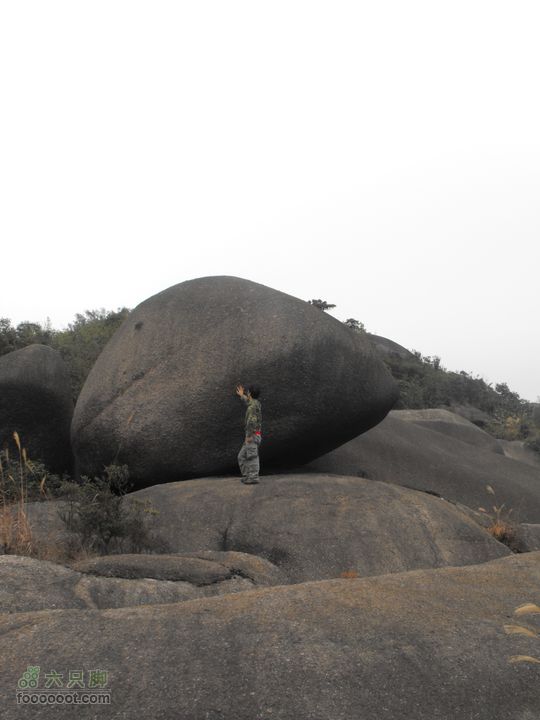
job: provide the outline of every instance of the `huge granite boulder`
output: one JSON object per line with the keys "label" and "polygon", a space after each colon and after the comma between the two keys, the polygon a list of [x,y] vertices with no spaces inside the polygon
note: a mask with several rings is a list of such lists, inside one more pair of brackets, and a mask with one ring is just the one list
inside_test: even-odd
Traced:
{"label": "huge granite boulder", "polygon": [[71,717],[55,704],[27,706],[16,702],[17,682],[29,665],[40,667],[39,688],[45,687],[46,673],[84,670],[83,685],[88,688],[88,671],[96,667],[108,673],[103,691],[111,694],[107,707],[78,704],[76,716],[81,719],[134,720],[142,717],[185,720],[433,720],[534,720],[540,717],[539,665],[530,662],[510,663],[514,656],[538,656],[538,638],[505,632],[505,626],[526,625],[538,628],[537,616],[517,617],[515,608],[538,600],[540,581],[540,553],[527,553],[469,567],[422,570],[368,578],[331,580],[265,588],[193,601],[105,610],[78,609],[0,614],[2,645],[2,671],[0,678],[3,720],[38,717],[43,720]]}
{"label": "huge granite boulder", "polygon": [[[505,513],[512,509],[511,522],[516,523],[540,523],[540,473],[538,469],[472,443],[475,439],[470,432],[467,442],[421,424],[401,419],[400,412],[394,411],[375,428],[297,470],[316,474],[329,473],[366,477],[435,494],[453,502],[460,503],[474,509],[484,507],[491,513],[493,505],[505,507]],[[494,496],[487,490],[488,486],[494,490]]]}
{"label": "huge granite boulder", "polygon": [[236,470],[236,457],[243,439],[243,405],[234,393],[237,383],[257,382],[262,388],[263,424],[262,459],[265,465],[297,459],[307,462],[371,428],[383,419],[397,399],[398,388],[369,340],[302,300],[253,282],[234,277],[207,277],[178,284],[152,297],[136,307],[108,343],[92,369],[78,399],[72,425],[73,446],[82,472],[99,474],[109,462],[127,463],[136,487],[188,478],[228,473]]}
{"label": "huge granite boulder", "polygon": [[0,357],[0,447],[8,447],[16,456],[17,450],[12,433],[17,432],[29,458],[42,461],[48,469],[57,472],[70,471],[72,466],[72,455],[70,445],[70,426],[73,413],[69,372],[59,353],[48,346],[35,344]]}

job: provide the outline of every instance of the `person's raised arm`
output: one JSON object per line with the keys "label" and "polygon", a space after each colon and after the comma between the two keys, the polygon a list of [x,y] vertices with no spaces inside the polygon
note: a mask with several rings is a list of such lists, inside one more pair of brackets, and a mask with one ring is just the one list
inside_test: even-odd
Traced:
{"label": "person's raised arm", "polygon": [[247,403],[248,402],[248,398],[244,391],[244,387],[240,384],[236,386],[236,393],[243,401]]}

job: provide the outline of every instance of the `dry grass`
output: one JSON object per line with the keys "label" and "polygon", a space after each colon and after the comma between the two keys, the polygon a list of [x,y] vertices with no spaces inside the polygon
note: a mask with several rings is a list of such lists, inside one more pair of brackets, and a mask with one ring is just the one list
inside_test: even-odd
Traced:
{"label": "dry grass", "polygon": [[[42,528],[43,518],[40,523],[39,542],[33,535],[28,513],[28,478],[31,477],[35,488],[36,476],[36,465],[28,458],[26,449],[22,445],[19,434],[14,431],[13,436],[18,453],[17,462],[11,462],[8,448],[0,459],[0,547],[5,553],[33,557],[38,559],[61,563],[91,558],[96,555],[74,542],[69,542],[65,539],[59,540],[57,527],[48,532]],[[45,474],[39,482],[39,496],[44,500],[50,500],[54,497],[48,492],[46,484],[47,477]]]}
{"label": "dry grass", "polygon": [[[524,625],[510,624],[506,624],[504,627],[505,632],[510,635],[517,635],[534,639],[538,639],[540,636],[536,629]],[[514,616],[521,617],[531,615],[540,614],[540,606],[532,603],[527,603],[520,606],[514,610]],[[514,655],[509,657],[509,662],[513,664],[517,663],[526,662],[536,664],[540,664],[540,659],[536,657],[528,655]]]}
{"label": "dry grass", "polygon": [[99,557],[98,553],[89,550],[85,548],[59,543],[52,539],[45,539],[35,546],[30,554],[37,559],[53,562],[59,564],[68,565],[74,562],[93,559]]}
{"label": "dry grass", "polygon": [[340,575],[339,577],[343,579],[354,579],[359,577],[358,572],[354,570],[349,570],[347,571],[343,571]]}
{"label": "dry grass", "polygon": [[[516,532],[514,523],[511,521],[512,509],[507,509],[504,503],[500,505],[493,504],[491,514],[483,508],[478,508],[480,512],[484,513],[489,517],[491,521],[490,525],[485,529],[497,540],[507,545],[512,549],[512,544],[515,539]],[[486,489],[489,494],[495,496],[495,492],[491,486],[487,484]]]}
{"label": "dry grass", "polygon": [[515,530],[513,526],[507,522],[498,518],[486,529],[496,540],[507,544],[511,543],[515,538]]}
{"label": "dry grass", "polygon": [[25,509],[24,502],[19,502],[16,507],[10,506],[2,506],[0,510],[0,542],[5,552],[20,555],[28,555],[32,554],[33,548],[32,533]]}
{"label": "dry grass", "polygon": [[[23,555],[32,555],[33,547],[32,534],[26,510],[27,498],[26,469],[29,463],[25,448],[22,447],[18,433],[14,431],[13,435],[18,451],[18,478],[11,472],[6,471],[0,461],[0,544],[5,552]],[[12,489],[16,487],[15,502],[8,500],[12,495]]]}

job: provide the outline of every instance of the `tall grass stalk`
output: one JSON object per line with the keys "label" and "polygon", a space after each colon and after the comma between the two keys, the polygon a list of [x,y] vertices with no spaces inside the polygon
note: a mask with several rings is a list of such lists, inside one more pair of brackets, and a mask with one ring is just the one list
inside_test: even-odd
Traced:
{"label": "tall grass stalk", "polygon": [[[0,459],[0,483],[1,487],[0,506],[0,545],[4,552],[25,555],[31,554],[33,546],[31,530],[26,510],[27,498],[27,488],[25,468],[28,464],[26,450],[22,445],[17,431],[12,434],[18,450],[18,479],[10,471],[8,462],[5,466]],[[14,502],[9,491],[9,484],[17,488]],[[9,461],[9,451],[6,451],[6,457]]]}

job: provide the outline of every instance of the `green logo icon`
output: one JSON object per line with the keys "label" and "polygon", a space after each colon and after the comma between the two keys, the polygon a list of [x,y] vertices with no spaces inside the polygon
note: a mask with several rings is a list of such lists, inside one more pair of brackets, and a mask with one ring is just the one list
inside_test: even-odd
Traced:
{"label": "green logo icon", "polygon": [[26,670],[18,681],[18,687],[22,689],[30,689],[37,688],[38,686],[40,670],[40,666],[32,666],[28,665]]}

